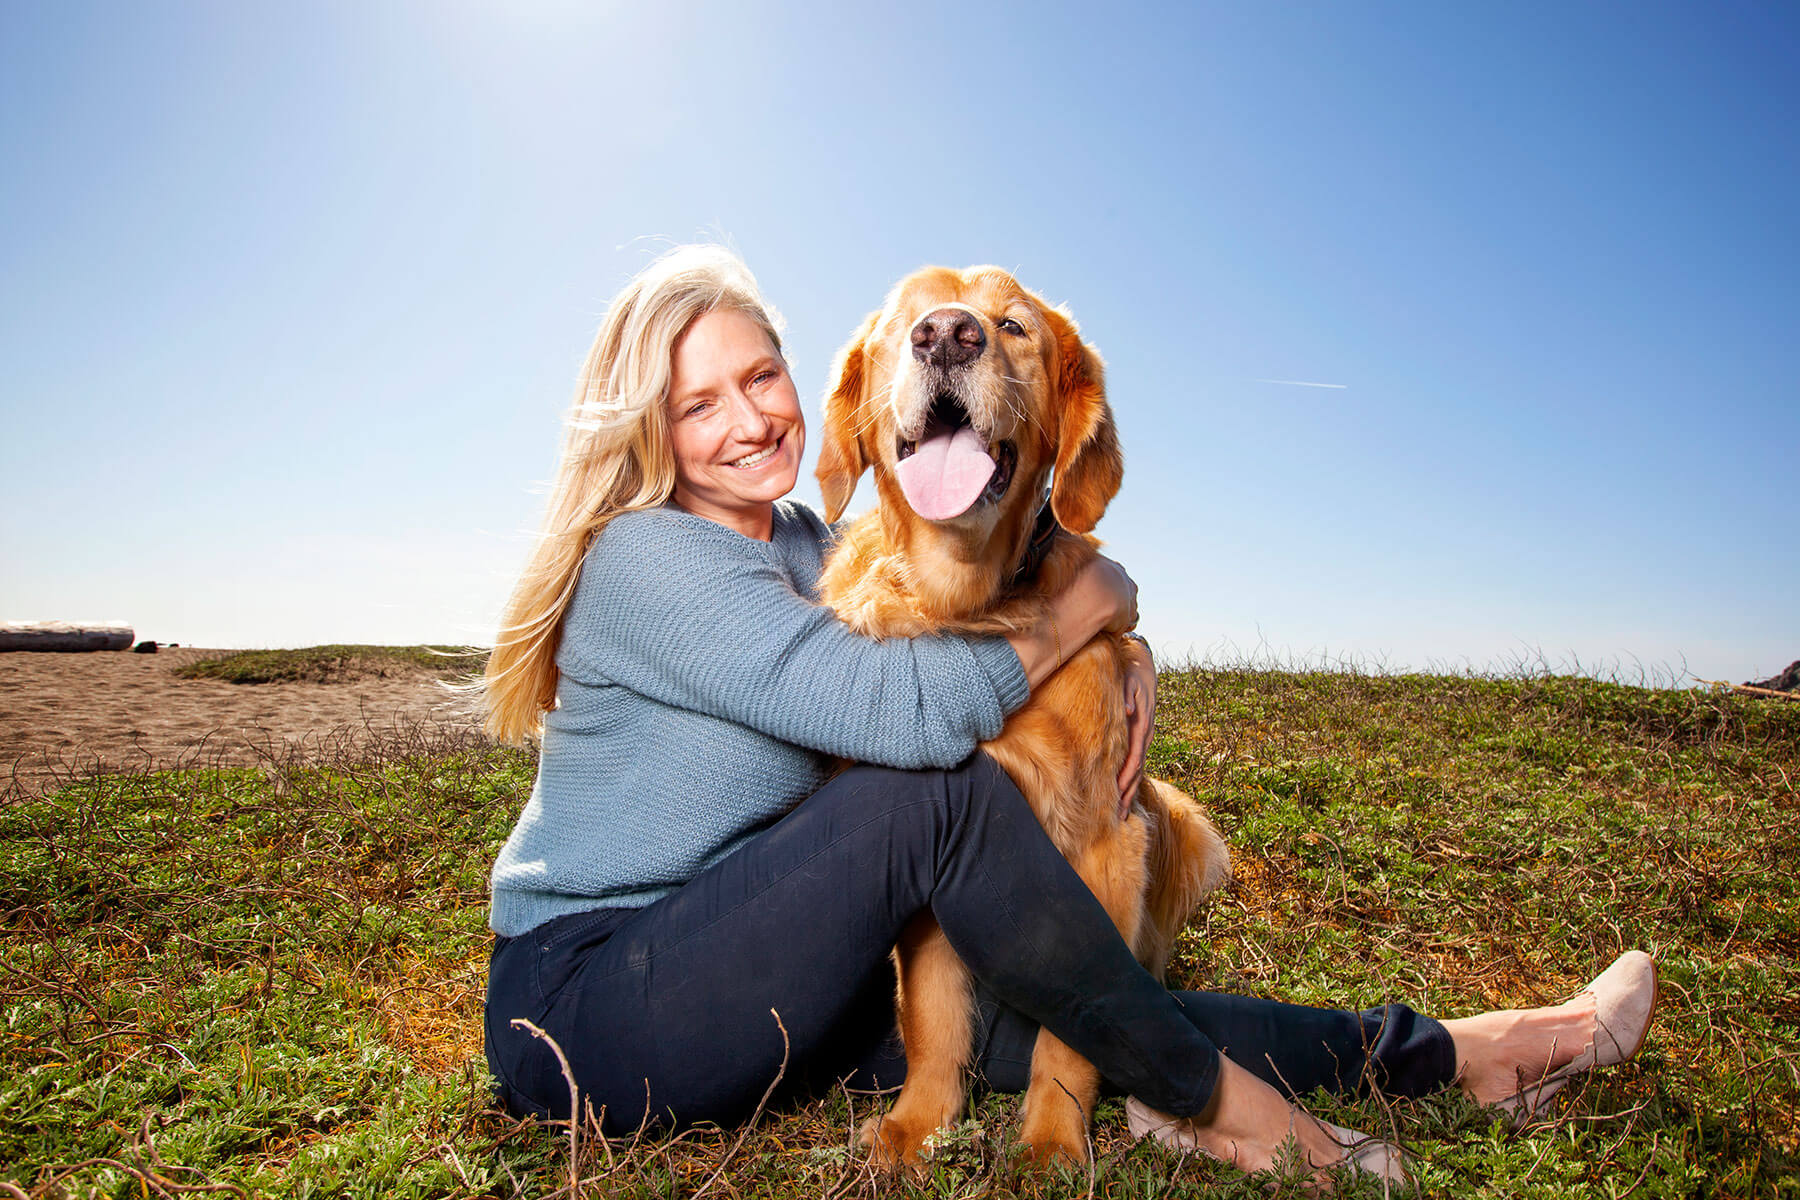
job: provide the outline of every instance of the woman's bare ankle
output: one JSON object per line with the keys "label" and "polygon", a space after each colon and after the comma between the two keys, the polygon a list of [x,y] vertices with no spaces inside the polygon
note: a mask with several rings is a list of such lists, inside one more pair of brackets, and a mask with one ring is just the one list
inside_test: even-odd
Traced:
{"label": "woman's bare ankle", "polygon": [[1249,1172],[1269,1169],[1282,1163],[1289,1143],[1295,1145],[1314,1174],[1337,1166],[1344,1157],[1343,1148],[1325,1127],[1269,1084],[1228,1059],[1222,1058],[1218,1084],[1206,1111],[1189,1119],[1197,1148]]}
{"label": "woman's bare ankle", "polygon": [[1206,1110],[1194,1117],[1176,1118],[1157,1112],[1131,1096],[1125,1107],[1133,1136],[1151,1136],[1182,1149],[1197,1150],[1249,1172],[1278,1168],[1286,1174],[1297,1170],[1311,1178],[1304,1191],[1328,1186],[1328,1173],[1339,1170],[1372,1174],[1393,1184],[1407,1181],[1404,1158],[1396,1146],[1315,1119],[1267,1083],[1236,1064],[1222,1058],[1218,1085]]}
{"label": "woman's bare ankle", "polygon": [[1490,1104],[1511,1096],[1575,1059],[1594,1040],[1595,1002],[1592,993],[1584,992],[1559,1005],[1533,1009],[1499,1010],[1442,1022],[1456,1046],[1457,1086],[1478,1103]]}

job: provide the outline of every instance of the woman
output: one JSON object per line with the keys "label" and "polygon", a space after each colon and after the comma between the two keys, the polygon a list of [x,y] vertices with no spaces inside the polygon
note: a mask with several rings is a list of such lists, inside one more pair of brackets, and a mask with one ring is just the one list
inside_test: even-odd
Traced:
{"label": "woman", "polygon": [[[976,750],[1059,664],[1062,648],[1135,623],[1135,587],[1118,565],[1102,559],[1056,600],[1043,626],[1003,638],[862,639],[816,604],[814,588],[832,534],[809,509],[784,499],[797,480],[806,430],[775,322],[744,265],[719,248],[683,247],[648,267],[611,304],[582,373],[542,538],[512,598],[487,674],[488,730],[506,740],[542,739],[534,792],[494,867],[486,1047],[505,1102],[514,1112],[566,1116],[569,1092],[552,1049],[516,1020],[530,1021],[554,1038],[606,1129],[744,1118],[779,1072],[796,1092],[842,1079],[887,1088],[905,1071],[894,1041],[890,949],[911,917],[929,907],[982,988],[979,1068],[993,1087],[1023,1089],[1037,1025],[1046,1024],[1132,1097],[1132,1125],[1257,1170],[1292,1136],[1319,1168],[1345,1162],[1345,1146],[1289,1099],[1320,1086],[1416,1095],[1454,1083],[1476,1099],[1529,1110],[1577,1070],[1629,1057],[1647,1029],[1655,979],[1647,956],[1630,955],[1565,1005],[1438,1022],[1398,1004],[1361,1013],[1303,1008],[1243,997],[1167,991],[1133,960],[1102,909],[1051,845],[1010,779]],[[1119,783],[1127,803],[1141,769],[1155,691],[1147,658],[1127,684],[1133,747]],[[830,778],[833,757],[864,763]]]}

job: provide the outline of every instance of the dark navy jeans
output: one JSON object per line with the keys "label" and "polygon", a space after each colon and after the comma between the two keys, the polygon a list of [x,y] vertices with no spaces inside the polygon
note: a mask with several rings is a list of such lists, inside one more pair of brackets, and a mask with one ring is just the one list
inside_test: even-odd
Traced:
{"label": "dark navy jeans", "polygon": [[550,1048],[509,1021],[527,1017],[557,1039],[585,1096],[610,1134],[631,1132],[647,1117],[653,1124],[730,1123],[747,1117],[786,1061],[781,1093],[810,1093],[847,1077],[852,1087],[896,1087],[905,1073],[895,1030],[891,950],[911,917],[928,908],[980,985],[980,1070],[991,1088],[1023,1091],[1037,1026],[1044,1025],[1093,1062],[1110,1086],[1178,1116],[1201,1112],[1215,1087],[1220,1053],[1293,1094],[1377,1085],[1391,1094],[1419,1095],[1448,1084],[1456,1066],[1450,1037],[1439,1023],[1398,1004],[1360,1012],[1314,1009],[1226,994],[1168,991],[1135,961],[1099,903],[1054,847],[1010,778],[984,755],[954,770],[913,772],[856,766],[675,893],[641,910],[597,910],[553,920],[519,937],[496,939],[485,1006],[487,1056],[507,1108],[519,1115],[566,1117],[569,1092]]}

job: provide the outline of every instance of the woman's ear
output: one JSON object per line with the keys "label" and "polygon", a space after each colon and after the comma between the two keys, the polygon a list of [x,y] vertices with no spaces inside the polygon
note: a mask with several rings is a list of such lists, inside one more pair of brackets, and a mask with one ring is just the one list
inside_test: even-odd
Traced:
{"label": "woman's ear", "polygon": [[1052,511],[1063,528],[1080,533],[1092,531],[1122,483],[1123,459],[1112,412],[1104,389],[1104,364],[1095,349],[1081,340],[1076,325],[1066,312],[1056,309],[1049,312],[1059,341],[1058,414],[1057,455],[1051,498]]}
{"label": "woman's ear", "polygon": [[836,383],[824,402],[822,447],[816,471],[826,509],[826,521],[835,522],[842,514],[868,464],[860,442],[867,402],[866,344],[881,314],[871,313],[835,358],[833,372]]}

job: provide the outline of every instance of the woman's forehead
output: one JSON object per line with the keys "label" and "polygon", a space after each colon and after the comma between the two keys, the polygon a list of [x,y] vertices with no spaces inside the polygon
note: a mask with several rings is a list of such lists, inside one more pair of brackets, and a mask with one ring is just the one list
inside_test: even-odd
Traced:
{"label": "woman's forehead", "polygon": [[672,359],[675,388],[685,388],[714,376],[728,378],[745,367],[771,357],[780,357],[766,329],[752,317],[735,309],[716,309],[697,317],[675,344]]}

